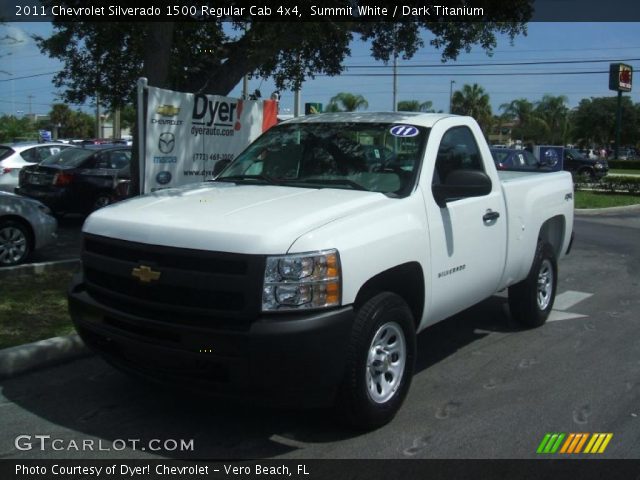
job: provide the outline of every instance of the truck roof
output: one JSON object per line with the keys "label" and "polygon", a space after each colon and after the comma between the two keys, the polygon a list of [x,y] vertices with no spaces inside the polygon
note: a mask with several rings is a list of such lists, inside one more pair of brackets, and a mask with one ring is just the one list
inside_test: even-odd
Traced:
{"label": "truck roof", "polygon": [[410,112],[338,112],[336,113],[324,113],[308,115],[295,118],[281,122],[286,124],[293,123],[322,123],[329,122],[333,123],[350,122],[377,123],[409,123],[420,126],[430,128],[439,120],[450,117],[453,117],[457,115],[445,114]]}

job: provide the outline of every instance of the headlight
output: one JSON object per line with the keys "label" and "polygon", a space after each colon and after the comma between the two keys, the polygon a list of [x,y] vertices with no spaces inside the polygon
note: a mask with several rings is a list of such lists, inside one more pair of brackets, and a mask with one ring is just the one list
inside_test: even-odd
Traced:
{"label": "headlight", "polygon": [[262,301],[262,311],[286,310],[331,307],[340,305],[341,295],[341,273],[339,256],[336,249],[318,252],[268,257],[266,263]]}
{"label": "headlight", "polygon": [[603,169],[604,167],[605,166],[601,163],[595,163],[595,168],[598,169]]}

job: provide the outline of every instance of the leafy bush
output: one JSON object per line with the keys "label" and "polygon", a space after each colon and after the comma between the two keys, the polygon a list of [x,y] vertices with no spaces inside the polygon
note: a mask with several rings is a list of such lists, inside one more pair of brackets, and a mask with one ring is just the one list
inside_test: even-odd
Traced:
{"label": "leafy bush", "polygon": [[609,193],[624,193],[636,195],[640,194],[640,177],[628,177],[609,175],[598,181],[592,181],[584,177],[576,177],[574,185],[576,191],[583,190],[590,190]]}
{"label": "leafy bush", "polygon": [[609,167],[615,169],[640,169],[640,160],[608,160]]}

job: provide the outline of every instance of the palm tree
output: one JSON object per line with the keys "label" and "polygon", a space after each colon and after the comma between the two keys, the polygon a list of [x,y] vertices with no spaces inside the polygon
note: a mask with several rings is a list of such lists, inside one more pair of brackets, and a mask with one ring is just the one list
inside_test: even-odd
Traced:
{"label": "palm tree", "polygon": [[547,94],[535,105],[535,114],[541,122],[546,136],[545,141],[554,144],[565,144],[568,134],[568,118],[569,110],[566,104],[568,99],[565,95],[555,96]]}
{"label": "palm tree", "polygon": [[513,121],[516,125],[512,129],[512,133],[513,137],[523,140],[530,140],[535,136],[535,132],[539,130],[538,125],[538,120],[535,116],[534,109],[534,104],[525,98],[520,98],[504,104],[499,107],[503,112],[504,119]]}
{"label": "palm tree", "polygon": [[368,103],[362,95],[345,92],[341,92],[330,99],[327,109],[327,111],[333,112],[340,111],[346,111],[351,112],[363,108],[368,108]]}
{"label": "palm tree", "polygon": [[406,100],[398,102],[397,107],[397,111],[422,112],[430,113],[434,112],[433,105],[431,101],[426,101],[421,103],[417,100]]}
{"label": "palm tree", "polygon": [[505,116],[517,122],[519,126],[524,126],[529,120],[533,112],[534,105],[524,98],[514,100],[509,103],[502,104],[499,108],[503,111]]}
{"label": "palm tree", "polygon": [[476,119],[484,131],[487,131],[492,119],[492,113],[489,96],[482,87],[475,83],[472,85],[465,84],[462,89],[453,93],[452,100],[452,113],[456,114],[472,116]]}

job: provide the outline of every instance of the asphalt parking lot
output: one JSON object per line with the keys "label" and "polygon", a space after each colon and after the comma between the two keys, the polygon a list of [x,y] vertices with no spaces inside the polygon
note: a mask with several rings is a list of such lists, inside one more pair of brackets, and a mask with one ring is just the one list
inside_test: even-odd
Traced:
{"label": "asphalt parking lot", "polygon": [[66,260],[79,258],[79,254],[81,246],[81,228],[84,221],[85,217],[80,215],[69,215],[58,219],[57,238],[55,242],[40,249],[35,251],[28,260],[32,263]]}
{"label": "asphalt parking lot", "polygon": [[[509,319],[504,296],[498,295],[423,332],[419,338],[418,368],[406,403],[392,424],[363,435],[336,426],[331,410],[277,410],[222,402],[141,384],[121,374],[94,356],[0,382],[0,458],[147,458],[153,457],[237,459],[244,458],[535,458],[537,447],[547,432],[606,432],[614,434],[601,458],[640,458],[637,446],[640,435],[640,300],[640,215],[636,213],[577,217],[575,224],[576,238],[571,255],[560,264],[560,282],[554,311],[547,325],[535,330],[519,330]],[[70,450],[16,450],[14,438],[23,435],[46,435],[66,441],[90,439],[110,447],[116,439],[140,439],[142,445],[152,439],[194,439],[194,451],[105,450],[91,454]],[[75,241],[71,231],[80,227],[69,225],[69,246]]]}

